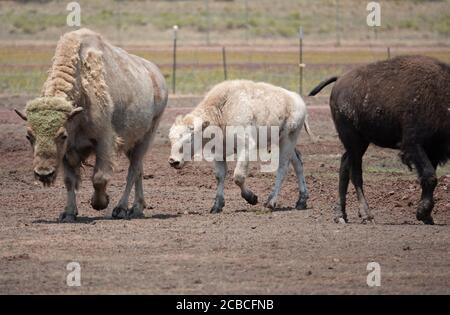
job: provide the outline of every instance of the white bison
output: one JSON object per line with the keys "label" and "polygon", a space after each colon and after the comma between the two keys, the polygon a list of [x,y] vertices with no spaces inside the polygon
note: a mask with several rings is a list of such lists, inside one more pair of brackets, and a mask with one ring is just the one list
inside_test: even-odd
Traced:
{"label": "white bison", "polygon": [[[299,198],[296,205],[296,209],[305,209],[308,193],[303,173],[303,164],[300,152],[295,148],[301,130],[304,125],[307,132],[311,135],[306,120],[306,107],[301,97],[297,94],[288,90],[265,83],[260,83],[244,80],[224,81],[215,86],[192,112],[183,117],[178,117],[170,130],[169,137],[172,145],[169,163],[174,168],[180,168],[185,164],[186,157],[191,158],[205,147],[204,131],[211,126],[221,131],[223,135],[227,134],[227,128],[239,126],[244,127],[252,126],[270,128],[277,127],[279,131],[276,135],[279,145],[279,157],[275,187],[265,205],[274,210],[282,183],[291,161],[293,165],[297,176],[299,189]],[[250,148],[239,153],[236,149],[239,139],[223,136],[223,144],[225,148],[232,140],[233,152],[222,149],[223,155],[214,159],[217,184],[217,193],[211,212],[216,213],[221,211],[225,204],[224,197],[224,181],[227,171],[227,161],[229,153],[246,154],[237,158],[237,163],[234,173],[234,182],[241,188],[241,196],[252,205],[257,203],[257,197],[245,184],[245,180],[248,173],[249,155]],[[243,140],[258,147],[261,143],[261,131],[256,134],[246,133]],[[200,139],[200,147],[196,145],[194,139]],[[192,148],[187,156],[185,151],[186,148]],[[268,139],[272,144],[274,139]]]}
{"label": "white bison", "polygon": [[[143,157],[149,146],[167,102],[167,91],[163,75],[154,64],[111,45],[98,34],[86,29],[82,29],[63,35],[58,43],[52,65],[40,96],[27,104],[25,113],[17,112],[27,123],[27,137],[34,151],[33,167],[35,176],[46,186],[54,182],[60,165],[63,164],[65,185],[67,189],[67,204],[60,216],[60,222],[70,222],[76,220],[77,210],[75,191],[78,187],[80,179],[80,167],[89,155],[95,153],[96,159],[92,180],[95,191],[91,200],[92,207],[98,210],[105,209],[110,201],[105,189],[113,171],[113,158],[117,150],[124,151],[130,162],[126,187],[122,197],[112,213],[113,218],[142,217],[145,206],[142,182],[142,163]],[[135,200],[132,208],[128,211],[128,198],[133,185],[135,186]]]}

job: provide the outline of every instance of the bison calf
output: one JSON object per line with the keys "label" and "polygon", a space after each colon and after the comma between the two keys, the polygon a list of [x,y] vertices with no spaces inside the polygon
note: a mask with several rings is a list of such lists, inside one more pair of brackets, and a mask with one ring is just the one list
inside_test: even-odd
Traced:
{"label": "bison calf", "polygon": [[359,203],[359,214],[365,222],[373,219],[368,207],[363,191],[362,166],[362,157],[370,143],[386,148],[399,149],[402,161],[410,168],[414,166],[418,173],[422,189],[422,195],[416,215],[417,219],[427,224],[433,224],[431,213],[434,205],[433,192],[437,184],[436,171],[438,164],[445,164],[450,156],[450,66],[429,57],[415,56],[401,56],[390,60],[382,61],[359,67],[345,74],[339,78],[335,77],[320,83],[309,95],[315,95],[328,84],[337,81],[331,92],[330,103],[331,112],[339,137],[346,149],[341,160],[339,182],[339,201],[335,209],[335,222],[346,222],[346,195],[350,178],[356,190]]}
{"label": "bison calf", "polygon": [[[300,153],[295,147],[301,130],[304,125],[309,134],[309,128],[305,122],[306,114],[306,108],[304,102],[298,94],[286,90],[266,83],[259,83],[243,80],[226,81],[215,86],[192,112],[183,117],[178,117],[176,121],[171,128],[169,136],[172,147],[169,163],[173,168],[181,168],[187,158],[191,158],[198,149],[202,149],[205,145],[202,135],[204,130],[209,126],[214,127],[223,135],[227,134],[229,128],[248,127],[274,128],[278,131],[275,136],[279,144],[279,159],[277,165],[277,173],[275,186],[265,205],[272,209],[276,207],[276,203],[282,182],[287,172],[290,163],[292,163],[296,172],[299,188],[299,198],[296,205],[296,209],[305,209],[308,193],[303,173],[303,165]],[[253,146],[260,148],[262,134],[253,134],[235,135],[238,141],[234,142],[234,138],[226,137],[222,143],[224,148],[233,142],[233,154],[237,152],[238,158],[234,174],[234,180],[241,190],[241,195],[249,204],[257,204],[257,197],[245,184],[245,180],[248,173],[249,158],[248,151],[236,151],[239,142],[245,142],[249,144],[249,152]],[[220,212],[224,206],[224,182],[227,171],[227,153],[224,149],[214,160],[217,183],[217,190],[215,202],[211,210],[212,213]],[[184,151],[192,146],[189,155]],[[195,120],[203,122],[196,125]],[[197,137],[201,141],[194,142]],[[275,139],[270,139],[272,144]]]}

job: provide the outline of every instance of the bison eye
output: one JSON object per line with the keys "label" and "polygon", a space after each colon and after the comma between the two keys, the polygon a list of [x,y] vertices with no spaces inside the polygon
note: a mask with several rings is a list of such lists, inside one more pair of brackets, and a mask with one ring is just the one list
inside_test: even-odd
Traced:
{"label": "bison eye", "polygon": [[65,132],[61,132],[57,134],[56,138],[58,141],[62,141],[66,140],[68,136],[66,132],[64,131]]}
{"label": "bison eye", "polygon": [[31,143],[33,143],[34,139],[34,137],[29,134],[26,135],[27,140]]}

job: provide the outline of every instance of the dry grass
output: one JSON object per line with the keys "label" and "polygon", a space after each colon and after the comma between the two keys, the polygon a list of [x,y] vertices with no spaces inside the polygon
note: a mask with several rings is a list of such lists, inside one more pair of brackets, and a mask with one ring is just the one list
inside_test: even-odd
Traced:
{"label": "dry grass", "polygon": [[[340,6],[339,32],[343,49],[332,48],[336,43],[336,0],[248,0],[248,16],[245,12],[245,0],[209,0],[209,19],[204,0],[165,1],[143,0],[124,1],[116,0],[79,0],[82,11],[82,26],[91,28],[100,32],[113,43],[128,47],[128,50],[158,64],[170,85],[172,78],[171,27],[175,24],[180,25],[177,79],[177,92],[184,94],[200,94],[224,79],[220,45],[227,45],[228,79],[243,78],[270,82],[297,91],[299,83],[298,74],[297,29],[302,24],[305,31],[305,46],[304,61],[307,65],[304,71],[304,92],[308,91],[325,77],[342,73],[355,65],[386,58],[385,46],[393,46],[392,55],[411,53],[410,46],[416,46],[412,52],[430,55],[446,62],[450,62],[450,0],[395,0],[382,2],[382,25],[376,34],[366,24],[366,2],[358,0],[339,0]],[[50,65],[56,41],[62,33],[73,30],[65,25],[67,0],[34,0],[30,1],[0,1],[0,93],[38,93],[46,77],[46,71]],[[208,26],[211,46],[207,48],[197,46],[206,42]],[[349,43],[357,48],[344,49]]]}
{"label": "dry grass", "polygon": [[[339,10],[336,9],[337,0],[248,0],[248,14],[246,14],[245,0],[223,1],[209,0],[209,12],[206,8],[204,0],[165,1],[143,0],[126,1],[110,0],[79,0],[82,11],[82,26],[92,28],[107,35],[115,41],[141,43],[168,43],[171,39],[171,29],[174,24],[180,25],[180,40],[191,43],[205,43],[208,30],[211,43],[269,43],[277,42],[295,43],[298,27],[303,25],[308,41],[318,43],[335,43],[337,39],[337,30],[343,43],[354,42],[365,44],[369,41],[377,42],[404,43],[418,42],[449,43],[450,31],[450,0],[391,0],[382,2],[382,25],[375,36],[373,30],[366,25],[366,1],[354,0],[339,0]],[[26,1],[0,1],[0,40],[46,40],[55,41],[56,36],[69,30],[65,25],[67,1],[56,0],[52,1]],[[339,11],[339,26],[337,29],[336,16]]]}
{"label": "dry grass", "polygon": [[[232,47],[227,49],[228,79],[234,79],[243,78],[269,82],[297,91],[299,82],[298,75],[298,53],[293,49],[279,50],[245,49]],[[54,46],[41,46],[37,47],[21,46],[0,46],[0,93],[23,93],[34,94],[38,93],[47,75],[46,71],[50,66],[54,50]],[[177,94],[202,94],[215,84],[224,80],[221,47],[212,48],[192,47],[188,49],[183,48],[178,51],[177,86]],[[304,93],[308,92],[320,81],[329,76],[338,75],[356,65],[386,58],[386,52],[382,50],[361,49],[355,50],[342,49],[332,50],[315,50],[307,49],[304,55],[306,66],[304,70]],[[127,50],[156,63],[165,75],[168,85],[172,84],[172,53],[170,47],[156,49],[128,47]],[[450,50],[438,49],[423,51],[416,49],[415,53],[423,54],[435,57],[446,62],[450,62]],[[410,49],[396,49],[392,49],[392,55],[409,53]]]}

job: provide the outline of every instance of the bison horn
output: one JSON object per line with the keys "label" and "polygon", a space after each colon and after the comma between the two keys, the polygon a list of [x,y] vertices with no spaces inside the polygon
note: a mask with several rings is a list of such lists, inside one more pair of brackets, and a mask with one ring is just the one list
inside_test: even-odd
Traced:
{"label": "bison horn", "polygon": [[83,108],[82,107],[78,107],[74,109],[69,113],[68,118],[68,120],[72,119],[74,117],[79,113],[83,111]]}
{"label": "bison horn", "polygon": [[14,110],[18,116],[24,120],[25,121],[27,121],[27,118],[25,114],[20,111],[16,109],[14,109]]}

